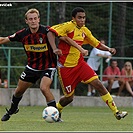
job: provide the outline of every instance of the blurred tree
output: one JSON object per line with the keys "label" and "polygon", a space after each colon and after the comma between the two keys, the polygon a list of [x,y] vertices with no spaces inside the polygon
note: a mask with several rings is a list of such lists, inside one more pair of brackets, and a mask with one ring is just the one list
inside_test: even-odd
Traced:
{"label": "blurred tree", "polygon": [[[116,32],[117,33],[116,36],[116,44],[119,44],[120,48],[116,54],[116,56],[121,57],[119,56],[125,57],[125,52],[124,48],[125,44],[125,26],[126,22],[125,24],[126,20],[126,3],[124,2],[125,3],[120,3],[117,9],[118,11],[118,16],[116,22],[117,27]],[[123,66],[124,62],[124,60],[119,60],[119,65],[122,66]]]}
{"label": "blurred tree", "polygon": [[57,23],[63,23],[65,21],[65,17],[66,9],[65,11],[66,7],[66,2],[57,2],[55,8],[56,6],[56,13],[58,14],[57,17]]}

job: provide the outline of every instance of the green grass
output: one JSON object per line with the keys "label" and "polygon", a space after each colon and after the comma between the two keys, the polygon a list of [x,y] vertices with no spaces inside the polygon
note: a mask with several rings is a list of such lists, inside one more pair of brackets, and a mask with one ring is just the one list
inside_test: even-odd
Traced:
{"label": "green grass", "polygon": [[[43,120],[42,115],[42,110],[45,108],[41,106],[20,106],[20,112],[17,114],[12,116],[10,120],[5,122],[0,122],[0,131],[48,131],[133,131],[133,108],[131,107],[124,107],[120,108],[120,109],[128,111],[129,115],[123,119],[119,120],[116,119],[108,107],[73,107],[69,106],[65,108],[62,114],[62,119],[63,117],[64,122],[60,123],[48,123]],[[5,112],[5,106],[0,106],[0,117],[2,117]]]}

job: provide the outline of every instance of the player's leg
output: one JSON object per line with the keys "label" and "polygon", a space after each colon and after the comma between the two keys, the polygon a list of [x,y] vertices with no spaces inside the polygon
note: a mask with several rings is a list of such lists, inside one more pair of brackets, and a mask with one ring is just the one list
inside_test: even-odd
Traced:
{"label": "player's leg", "polygon": [[73,94],[72,95],[68,97],[64,96],[60,98],[59,102],[57,103],[57,107],[60,113],[61,111],[62,113],[63,108],[65,107],[72,102],[74,97]]}
{"label": "player's leg", "polygon": [[[49,70],[49,69],[43,72],[43,76],[40,83],[40,88],[42,92],[46,99],[47,105],[48,106],[52,106],[58,109],[56,105],[56,102],[54,97],[50,89],[51,84],[53,80],[54,72],[55,74],[55,69],[51,69]],[[62,121],[60,116],[58,120],[56,121],[58,122],[62,122],[63,120]]]}
{"label": "player's leg", "polygon": [[75,88],[79,81],[80,80],[76,78],[80,76],[76,75],[78,74],[78,68],[74,67],[73,69],[69,68],[62,67],[64,68],[58,68],[58,73],[59,79],[61,86],[64,96],[60,98],[60,99],[58,103],[56,105],[60,113],[60,117],[62,112],[62,111],[64,107],[71,103],[73,101],[74,93]]}
{"label": "player's leg", "polygon": [[59,101],[56,105],[59,112],[59,120],[62,121],[61,116],[63,108],[65,107],[73,101],[73,97],[75,96],[72,95],[68,97],[65,96],[61,97]]}
{"label": "player's leg", "polygon": [[17,88],[16,88],[13,96],[12,97],[11,106],[9,110],[5,109],[7,110],[7,113],[3,116],[1,120],[4,121],[10,120],[9,119],[12,114],[18,113],[17,112],[19,111],[18,106],[19,103],[22,98],[22,97],[24,93],[27,89],[28,88],[34,83],[36,82],[38,78],[35,74],[37,73],[32,70],[26,67],[26,69],[21,73],[20,78],[18,82]]}
{"label": "player's leg", "polygon": [[56,71],[56,68],[48,68],[47,70],[43,71],[41,75],[42,75],[40,84],[40,88],[42,92],[43,96],[44,95],[48,106],[51,106],[56,107],[56,102],[54,97],[50,89],[50,87],[52,83],[55,71]]}
{"label": "player's leg", "polygon": [[64,89],[65,89],[65,92],[67,92],[63,94],[65,95],[61,97],[59,101],[56,105],[59,112],[59,120],[62,121],[61,118],[62,111],[64,107],[65,107],[73,101],[74,95],[74,91],[71,91],[73,92],[68,95],[67,93],[68,92],[66,91],[71,92],[67,90],[67,89],[63,88],[62,89],[64,93]]}
{"label": "player's leg", "polygon": [[18,109],[18,105],[21,100],[24,93],[32,84],[32,83],[24,81],[23,82],[20,78],[18,82],[17,88],[16,88],[12,98],[11,107],[9,110],[9,113],[10,111],[12,115],[15,111],[16,110]]}
{"label": "player's leg", "polygon": [[9,110],[7,108],[6,111],[7,111],[5,115],[1,118],[1,121],[5,121],[9,120],[10,116],[13,114],[17,113],[19,111],[18,106],[19,103],[22,98],[23,94],[26,90],[27,88],[31,86],[31,83],[23,81],[20,79],[19,79],[17,88],[16,88],[14,93],[12,97],[11,104],[11,106]]}
{"label": "player's leg", "polygon": [[94,86],[97,91],[98,91],[100,95],[104,102],[105,100],[106,103],[111,109],[114,113],[118,112],[117,107],[116,107],[112,98],[109,92],[108,91],[103,85],[99,79],[96,79],[90,82],[90,84]]}
{"label": "player's leg", "polygon": [[92,81],[89,83],[95,87],[95,88],[99,93],[102,99],[109,107],[113,112],[113,113],[118,120],[120,120],[120,119],[125,117],[128,113],[126,111],[120,112],[117,108],[117,106],[116,106],[114,101],[112,97],[108,91],[104,86],[99,79],[96,79]]}
{"label": "player's leg", "polygon": [[117,108],[117,106],[116,106],[114,101],[112,97],[108,91],[99,79],[96,73],[91,69],[86,62],[83,62],[84,65],[82,65],[82,69],[87,71],[83,71],[81,74],[81,77],[83,81],[84,82],[88,84],[89,83],[98,91],[102,99],[109,107],[113,112],[116,118],[119,120],[122,118],[124,118],[127,114],[127,112],[126,111],[120,112]]}
{"label": "player's leg", "polygon": [[50,88],[52,81],[49,77],[44,76],[41,80],[40,87],[41,91],[45,97],[46,99],[47,105],[50,106],[56,107],[56,102],[54,97],[51,91],[50,92]]}
{"label": "player's leg", "polygon": [[104,86],[99,79],[97,75],[92,69],[93,68],[89,67],[85,62],[83,66],[82,64],[84,70],[87,70],[84,72],[82,72],[81,76],[84,82],[88,84],[88,83],[96,89],[99,93],[104,102],[106,102],[110,108],[114,113],[118,112],[117,107],[116,107],[112,98],[110,94],[106,88]]}

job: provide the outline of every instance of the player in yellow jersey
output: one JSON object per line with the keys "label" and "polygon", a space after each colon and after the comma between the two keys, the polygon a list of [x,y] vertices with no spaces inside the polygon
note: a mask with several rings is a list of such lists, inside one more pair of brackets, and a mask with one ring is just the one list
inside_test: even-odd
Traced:
{"label": "player in yellow jersey", "polygon": [[79,82],[84,82],[84,83],[92,85],[99,93],[102,99],[109,107],[112,111],[115,116],[118,120],[125,117],[128,113],[125,111],[119,111],[117,108],[113,99],[108,91],[103,85],[99,79],[97,75],[91,68],[84,60],[83,55],[89,54],[87,53],[88,52],[80,47],[84,44],[89,44],[94,47],[98,48],[98,49],[111,52],[113,54],[117,53],[116,52],[115,48],[110,48],[107,46],[103,44],[93,36],[90,30],[86,27],[85,26],[85,20],[86,18],[84,9],[80,7],[77,7],[73,9],[72,14],[72,19],[71,21],[60,24],[53,26],[52,26],[50,30],[56,32],[57,37],[61,37],[65,36],[70,38],[74,41],[67,42],[67,41],[60,40],[59,45],[58,43],[58,48],[62,50],[62,55],[59,56],[58,61],[58,70],[59,78],[62,88],[64,95],[59,101],[57,104],[57,107],[61,115],[61,113],[63,108],[73,101],[75,88]]}

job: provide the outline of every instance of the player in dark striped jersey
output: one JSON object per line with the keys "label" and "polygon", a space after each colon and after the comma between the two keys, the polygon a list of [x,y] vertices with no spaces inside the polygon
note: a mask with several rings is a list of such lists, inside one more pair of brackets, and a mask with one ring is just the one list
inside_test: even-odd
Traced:
{"label": "player in dark striped jersey", "polygon": [[[55,55],[59,55],[62,54],[62,51],[56,47],[55,42],[53,38],[49,33],[49,26],[44,26],[39,24],[40,20],[39,10],[35,9],[30,9],[26,12],[25,17],[25,21],[28,26],[28,28],[23,28],[25,29],[20,30],[12,35],[7,37],[0,37],[0,44],[3,44],[8,42],[13,41],[21,42],[27,55],[27,64],[24,71],[21,73],[20,78],[18,82],[18,84],[12,97],[11,106],[9,110],[7,108],[6,111],[7,111],[5,115],[1,118],[1,121],[5,121],[9,120],[10,116],[13,114],[17,113],[19,110],[18,105],[25,91],[33,84],[39,79],[41,79],[40,84],[40,88],[42,92],[46,99],[47,105],[56,107],[56,104],[55,99],[53,95],[50,90],[50,86],[52,82],[54,73],[55,73],[57,60]],[[49,42],[51,42],[51,46],[50,44]]]}

